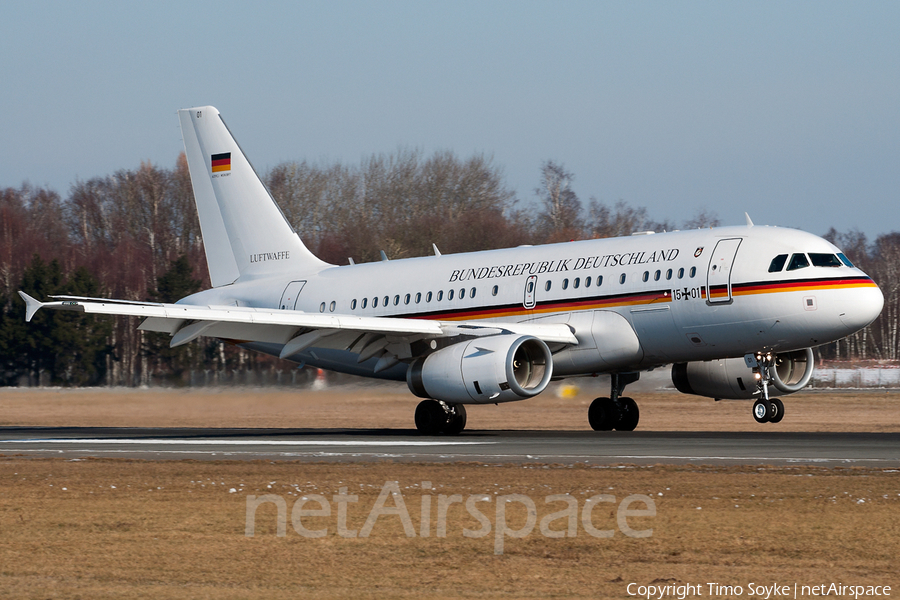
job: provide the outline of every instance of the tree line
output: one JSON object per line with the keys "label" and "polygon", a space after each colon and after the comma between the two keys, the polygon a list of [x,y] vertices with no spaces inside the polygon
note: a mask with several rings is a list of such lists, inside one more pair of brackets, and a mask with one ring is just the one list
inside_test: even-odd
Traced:
{"label": "tree line", "polygon": [[[138,168],[74,183],[65,197],[50,189],[28,185],[0,190],[0,385],[143,385],[155,381],[183,382],[191,370],[233,371],[293,368],[291,364],[204,338],[172,350],[166,335],[138,331],[139,320],[40,310],[31,324],[24,324],[24,304],[16,292],[20,289],[42,300],[52,295],[122,298],[130,300],[171,302],[210,285],[187,163],[182,153],[171,170],[143,162]],[[263,177],[282,210],[307,245],[322,259],[336,264],[379,260],[382,250],[392,259],[432,254],[432,244],[447,253],[627,235],[637,231],[684,229],[720,225],[716,214],[702,210],[683,223],[653,220],[646,209],[620,201],[610,204],[591,196],[583,203],[574,190],[574,175],[552,160],[541,165],[534,191],[522,199],[506,185],[502,168],[480,153],[463,159],[446,150],[427,155],[418,150],[403,149],[367,157],[358,164],[287,162],[275,167]],[[899,232],[883,235],[871,242],[861,233],[830,231],[825,235],[877,281],[887,296],[883,315],[869,327],[840,342],[816,350],[821,359],[898,359],[900,351]]]}

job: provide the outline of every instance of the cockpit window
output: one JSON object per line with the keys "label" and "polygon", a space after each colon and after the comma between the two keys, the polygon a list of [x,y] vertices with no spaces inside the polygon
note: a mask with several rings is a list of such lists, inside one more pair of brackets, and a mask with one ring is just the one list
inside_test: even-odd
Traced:
{"label": "cockpit window", "polygon": [[809,266],[809,262],[805,254],[797,253],[792,255],[790,262],[787,268],[788,271],[796,270],[804,268]]}
{"label": "cockpit window", "polygon": [[850,260],[842,253],[840,253],[836,256],[848,267],[853,268],[854,266]]}
{"label": "cockpit window", "polygon": [[788,256],[787,254],[782,254],[775,257],[771,262],[769,267],[768,272],[772,273],[775,272],[780,272],[783,268]]}
{"label": "cockpit window", "polygon": [[838,257],[833,254],[817,253],[809,253],[810,260],[813,266],[818,267],[840,267],[842,264]]}

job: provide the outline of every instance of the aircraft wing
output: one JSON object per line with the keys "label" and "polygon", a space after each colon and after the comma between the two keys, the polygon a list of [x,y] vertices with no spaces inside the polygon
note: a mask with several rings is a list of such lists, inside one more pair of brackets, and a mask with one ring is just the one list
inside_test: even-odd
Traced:
{"label": "aircraft wing", "polygon": [[309,347],[318,346],[358,350],[361,361],[375,349],[405,358],[403,351],[393,351],[414,341],[463,335],[475,336],[492,335],[506,332],[534,336],[548,343],[578,344],[573,332],[566,324],[551,324],[441,321],[425,319],[379,317],[362,317],[354,315],[305,313],[298,311],[229,306],[209,306],[156,303],[64,296],[56,296],[53,302],[41,302],[20,291],[20,296],[26,301],[26,322],[41,308],[99,314],[144,317],[141,330],[168,333],[173,337],[169,345],[174,347],[191,341],[202,335],[221,339],[285,344],[280,356],[288,357]]}

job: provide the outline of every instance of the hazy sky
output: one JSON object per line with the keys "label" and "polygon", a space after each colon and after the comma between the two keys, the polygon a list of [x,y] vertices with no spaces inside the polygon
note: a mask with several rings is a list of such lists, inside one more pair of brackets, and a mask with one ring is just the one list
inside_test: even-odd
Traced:
{"label": "hazy sky", "polygon": [[208,104],[216,105],[259,172],[289,160],[358,162],[364,155],[406,147],[453,150],[463,158],[475,152],[491,154],[522,201],[532,202],[542,160],[562,162],[574,175],[578,196],[647,207],[653,219],[683,221],[704,207],[717,213],[725,224],[741,224],[746,210],[756,223],[798,227],[820,234],[833,226],[844,232],[857,227],[872,236],[900,228],[900,2],[475,2],[3,2],[0,19],[0,186],[47,185],[65,195],[74,181],[139,167],[141,160],[171,168],[182,147],[176,109]]}

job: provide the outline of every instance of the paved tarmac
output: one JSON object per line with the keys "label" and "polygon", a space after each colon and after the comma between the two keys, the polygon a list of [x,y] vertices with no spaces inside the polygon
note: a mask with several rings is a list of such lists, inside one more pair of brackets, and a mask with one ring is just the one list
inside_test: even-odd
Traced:
{"label": "paved tarmac", "polygon": [[321,429],[87,428],[0,427],[0,454],[70,458],[95,457],[134,458],[152,460],[298,460],[312,462],[371,462],[385,460],[409,462],[440,462],[473,461],[493,463],[585,463],[595,465],[634,464],[801,465],[900,468],[900,433],[698,432],[491,431],[466,431],[457,437],[424,437],[411,430]]}

